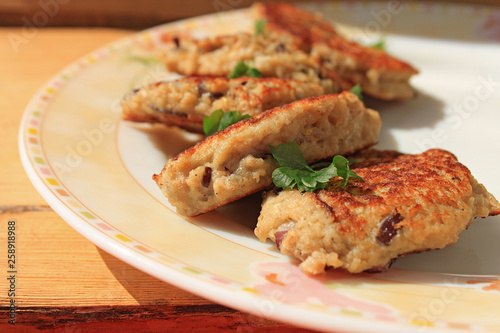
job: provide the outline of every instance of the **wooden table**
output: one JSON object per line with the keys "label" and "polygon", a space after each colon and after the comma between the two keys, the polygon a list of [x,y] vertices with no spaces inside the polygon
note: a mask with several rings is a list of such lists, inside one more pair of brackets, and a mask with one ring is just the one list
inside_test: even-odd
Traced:
{"label": "wooden table", "polygon": [[[181,1],[175,0],[141,0],[139,6],[136,0],[45,0],[1,0],[0,5],[0,25],[19,26],[25,24],[26,20],[39,22],[47,26],[99,26],[142,29],[163,23],[190,17],[233,9],[248,7],[255,1],[251,0],[185,0]],[[471,3],[493,5],[500,5],[500,0],[417,0],[422,1],[464,3]],[[280,0],[288,2],[304,2],[308,0]],[[318,1],[339,1],[337,0],[314,0]],[[47,19],[42,13],[47,12]],[[272,0],[259,0],[263,1],[274,1]]]}
{"label": "wooden table", "polygon": [[[17,144],[18,129],[24,108],[33,94],[60,69],[85,54],[118,38],[129,35],[134,31],[96,28],[55,28],[27,31],[20,28],[0,28],[0,93],[1,131],[0,232],[0,251],[3,251],[0,290],[0,332],[29,332],[39,330],[47,332],[166,332],[213,332],[224,331],[247,332],[306,332],[306,330],[249,315],[211,302],[156,279],[122,262],[98,248],[75,231],[53,211],[36,191],[28,179],[20,162]],[[7,257],[7,235],[9,221],[16,221],[16,280],[15,289],[16,311],[15,325],[9,324],[9,291]]]}

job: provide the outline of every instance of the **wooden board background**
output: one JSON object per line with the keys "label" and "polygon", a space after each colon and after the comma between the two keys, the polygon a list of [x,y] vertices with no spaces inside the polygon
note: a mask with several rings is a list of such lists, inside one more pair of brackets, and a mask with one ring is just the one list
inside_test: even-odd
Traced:
{"label": "wooden board background", "polygon": [[[99,26],[141,29],[163,23],[177,20],[188,17],[246,7],[250,5],[255,1],[245,0],[146,0],[141,1],[135,0],[1,0],[0,5],[0,26],[22,26],[32,24],[38,27],[45,26]],[[440,2],[476,3],[490,5],[500,5],[500,0],[445,0]],[[305,2],[297,0],[288,0],[288,2]]]}

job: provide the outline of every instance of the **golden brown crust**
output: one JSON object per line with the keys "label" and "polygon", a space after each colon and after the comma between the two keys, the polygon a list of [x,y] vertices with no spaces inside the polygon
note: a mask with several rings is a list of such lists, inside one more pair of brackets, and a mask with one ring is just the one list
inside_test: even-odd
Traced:
{"label": "golden brown crust", "polygon": [[312,96],[322,95],[326,93],[324,87],[316,81],[305,81],[289,79],[267,78],[243,78],[230,79],[223,77],[185,77],[174,81],[158,82],[134,91],[125,96],[122,102],[123,116],[125,120],[140,122],[161,123],[171,126],[178,126],[194,132],[203,133],[203,118],[212,114],[213,111],[220,109],[225,112],[234,110],[252,116],[274,107]]}
{"label": "golden brown crust", "polygon": [[303,150],[306,160],[311,163],[327,157],[331,154],[347,154],[375,144],[382,123],[377,112],[364,107],[363,103],[353,94],[349,92],[308,98],[266,111],[239,122],[211,136],[168,161],[160,175],[153,177],[172,205],[183,215],[194,216],[214,209],[222,205],[272,185],[271,173],[277,166],[270,153],[269,147],[296,140]]}
{"label": "golden brown crust", "polygon": [[[474,218],[499,214],[500,204],[485,188],[474,179],[467,168],[456,160],[454,155],[446,151],[435,149],[416,155],[405,155],[394,152],[381,152],[370,150],[348,157],[359,161],[353,168],[365,182],[351,182],[345,187],[338,187],[338,181],[334,180],[323,190],[307,193],[289,190],[269,194],[265,200],[255,234],[262,240],[269,238],[275,240],[277,232],[281,232],[280,251],[293,256],[305,261],[301,266],[305,271],[315,274],[323,271],[326,266],[341,267],[351,272],[358,272],[383,268],[396,257],[406,254],[441,248],[456,242],[459,234],[471,224]],[[301,210],[293,211],[298,199],[301,203]],[[288,226],[285,230],[281,225]]]}
{"label": "golden brown crust", "polygon": [[407,99],[413,95],[413,91],[408,85],[409,77],[419,72],[407,63],[397,59],[380,50],[363,46],[355,42],[350,41],[339,35],[333,26],[318,14],[314,14],[300,8],[287,3],[269,3],[254,3],[253,8],[256,16],[267,20],[266,28],[273,34],[289,40],[304,50],[320,60],[323,64],[337,72],[344,80],[361,84],[366,93],[382,99]]}
{"label": "golden brown crust", "polygon": [[317,81],[324,86],[326,93],[337,93],[353,86],[349,82],[342,79],[334,70],[323,65],[315,58],[299,49],[295,44],[291,43],[285,38],[268,36],[263,34],[257,35],[246,33],[239,33],[234,35],[220,35],[202,39],[182,38],[171,37],[162,55],[162,60],[168,70],[184,75],[211,76],[228,76],[240,61],[249,63],[261,72],[263,77],[287,78],[312,81]]}
{"label": "golden brown crust", "polygon": [[397,70],[396,71],[408,70],[416,74],[417,70],[407,63],[390,56],[384,52],[376,49],[363,46],[355,42],[349,41],[337,33],[336,29],[327,21],[318,14],[314,14],[288,3],[270,2],[265,3],[255,3],[254,7],[260,17],[265,18],[268,22],[268,28],[281,33],[290,35],[303,49],[310,50],[314,44],[325,44],[333,50],[336,50],[354,58],[360,63],[364,64],[368,68]]}
{"label": "golden brown crust", "polygon": [[288,37],[293,42],[306,52],[310,52],[311,47],[316,41],[338,35],[333,26],[328,22],[324,20],[321,16],[299,8],[293,5],[287,3],[273,2],[258,2],[253,4],[253,9],[257,17],[266,20],[266,29]]}

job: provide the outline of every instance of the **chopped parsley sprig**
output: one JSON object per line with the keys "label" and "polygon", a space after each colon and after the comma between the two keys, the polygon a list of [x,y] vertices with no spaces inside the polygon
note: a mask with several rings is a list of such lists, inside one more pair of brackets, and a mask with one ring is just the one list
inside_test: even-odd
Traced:
{"label": "chopped parsley sprig", "polygon": [[288,188],[292,189],[296,187],[301,191],[306,191],[311,192],[317,189],[323,189],[330,180],[335,177],[340,177],[344,179],[343,187],[348,183],[349,178],[363,179],[353,171],[349,169],[349,162],[342,156],[338,155],[334,157],[330,165],[319,170],[315,170],[315,165],[309,166],[301,150],[296,141],[281,144],[276,147],[269,145],[272,155],[278,162],[280,167],[274,170],[272,174],[272,178],[275,186],[285,189]]}
{"label": "chopped parsley sprig", "polygon": [[355,94],[361,101],[363,101],[362,88],[359,84],[357,84],[351,88],[350,91],[351,92]]}
{"label": "chopped parsley sprig", "polygon": [[267,23],[267,20],[265,19],[260,19],[256,21],[255,26],[255,34],[258,35],[262,34],[264,32],[264,28]]}
{"label": "chopped parsley sprig", "polygon": [[385,51],[385,39],[381,38],[381,39],[369,46],[369,47],[377,49],[384,51]]}
{"label": "chopped parsley sprig", "polygon": [[257,69],[250,66],[240,60],[237,64],[233,70],[228,76],[228,78],[233,79],[241,77],[251,77],[258,78],[262,77],[262,73]]}
{"label": "chopped parsley sprig", "polygon": [[245,119],[250,118],[250,115],[243,115],[238,111],[231,111],[225,112],[221,109],[218,109],[209,116],[205,116],[203,120],[203,128],[204,132],[207,137],[212,135],[220,131],[241,120]]}

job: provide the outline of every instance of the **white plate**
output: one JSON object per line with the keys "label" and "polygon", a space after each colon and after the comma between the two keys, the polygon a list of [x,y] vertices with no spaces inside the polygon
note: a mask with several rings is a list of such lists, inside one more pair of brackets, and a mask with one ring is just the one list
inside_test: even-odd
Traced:
{"label": "white plate", "polygon": [[[500,302],[500,264],[496,256],[500,251],[500,220],[498,216],[479,220],[464,233],[457,244],[445,249],[401,258],[388,273],[351,275],[333,270],[318,278],[307,277],[270,243],[260,243],[253,234],[259,207],[258,194],[200,217],[188,219],[176,214],[150,177],[161,170],[165,160],[193,144],[199,137],[159,126],[141,126],[120,121],[120,100],[129,90],[162,77],[166,73],[152,56],[161,43],[161,34],[174,30],[190,31],[199,35],[227,33],[253,29],[246,9],[197,18],[153,28],[108,45],[79,60],[58,74],[37,93],[27,107],[20,129],[19,143],[23,164],[34,185],[56,212],[78,231],[101,248],[128,263],[160,279],[222,304],[258,315],[314,329],[359,332],[442,332],[476,329],[482,331],[500,331],[500,319],[497,306]],[[409,103],[368,102],[380,111],[384,122],[379,147],[414,153],[436,146],[452,151],[493,194],[500,198],[499,168],[500,164],[500,45],[493,40],[499,40],[500,12],[493,8],[434,4],[407,4],[395,10],[389,3],[326,3],[306,6],[338,21],[341,30],[362,42],[373,42],[383,34],[388,52],[410,62],[422,72],[411,81],[419,95]]]}

